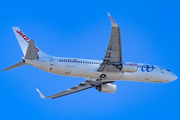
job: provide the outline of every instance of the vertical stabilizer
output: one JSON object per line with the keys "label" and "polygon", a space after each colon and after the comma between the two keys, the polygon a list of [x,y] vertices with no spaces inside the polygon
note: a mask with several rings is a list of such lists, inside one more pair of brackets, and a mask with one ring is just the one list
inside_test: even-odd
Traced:
{"label": "vertical stabilizer", "polygon": [[[27,51],[28,45],[30,41],[30,39],[18,28],[20,27],[12,27],[13,30],[18,41],[24,55],[25,56]],[[36,46],[35,45],[36,51],[39,57],[51,57],[51,56],[44,53]]]}

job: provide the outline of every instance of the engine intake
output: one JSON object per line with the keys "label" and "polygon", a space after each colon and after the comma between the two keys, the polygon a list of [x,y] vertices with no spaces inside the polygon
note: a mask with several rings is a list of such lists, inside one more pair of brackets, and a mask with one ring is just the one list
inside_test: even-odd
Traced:
{"label": "engine intake", "polygon": [[122,63],[119,65],[115,67],[117,68],[121,71],[126,72],[136,72],[137,70],[137,64],[132,63],[126,64],[127,63]]}
{"label": "engine intake", "polygon": [[109,93],[115,93],[117,89],[117,86],[116,85],[111,83],[106,83],[108,84],[102,84],[98,86],[96,86],[96,89],[100,91],[100,92]]}

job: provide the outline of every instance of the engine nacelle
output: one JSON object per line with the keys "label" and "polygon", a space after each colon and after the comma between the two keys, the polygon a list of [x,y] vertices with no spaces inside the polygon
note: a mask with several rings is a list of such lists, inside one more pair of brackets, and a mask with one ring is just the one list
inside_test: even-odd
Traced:
{"label": "engine nacelle", "polygon": [[116,85],[111,83],[106,83],[108,84],[101,84],[100,86],[96,86],[96,89],[100,91],[100,92],[109,93],[115,93],[117,89],[117,86]]}
{"label": "engine nacelle", "polygon": [[137,64],[131,63],[126,64],[128,63],[122,63],[116,67],[119,69],[121,70],[119,71],[128,72],[136,72],[138,67],[137,68]]}

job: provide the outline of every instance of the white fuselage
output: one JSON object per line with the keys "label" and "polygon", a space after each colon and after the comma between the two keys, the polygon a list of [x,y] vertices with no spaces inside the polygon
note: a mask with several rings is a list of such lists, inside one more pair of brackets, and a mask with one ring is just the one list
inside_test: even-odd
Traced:
{"label": "white fuselage", "polygon": [[[93,80],[94,79],[100,78],[101,75],[104,74],[107,76],[102,80],[110,80],[115,81],[122,80],[135,81],[146,82],[163,83],[172,81],[178,78],[177,77],[177,76],[168,70],[155,65],[151,65],[147,64],[137,63],[138,67],[137,71],[132,73],[128,72],[120,72],[122,71],[116,72],[106,72],[108,73],[102,72],[97,72],[97,71],[99,67],[102,62],[101,60],[96,60],[80,59],[72,58],[54,57],[48,57],[44,58],[39,58],[38,60],[34,60],[24,59],[25,61],[25,63],[29,64],[35,67],[43,70],[49,72],[56,74],[67,76],[80,77],[81,77]],[[150,66],[151,67],[146,67],[146,66]]]}

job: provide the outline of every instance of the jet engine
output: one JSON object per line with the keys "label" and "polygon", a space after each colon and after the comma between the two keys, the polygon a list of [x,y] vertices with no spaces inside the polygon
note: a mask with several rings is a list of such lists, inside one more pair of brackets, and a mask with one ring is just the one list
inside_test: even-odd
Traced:
{"label": "jet engine", "polygon": [[116,66],[116,69],[117,67],[120,71],[127,72],[136,72],[137,70],[137,64],[131,63],[126,64],[128,63],[121,63],[121,64]]}
{"label": "jet engine", "polygon": [[100,92],[109,93],[115,93],[117,89],[117,86],[116,85],[111,83],[106,83],[108,84],[102,84],[98,86],[96,86],[96,89],[100,91]]}

